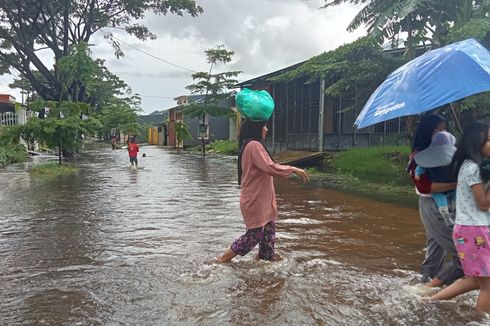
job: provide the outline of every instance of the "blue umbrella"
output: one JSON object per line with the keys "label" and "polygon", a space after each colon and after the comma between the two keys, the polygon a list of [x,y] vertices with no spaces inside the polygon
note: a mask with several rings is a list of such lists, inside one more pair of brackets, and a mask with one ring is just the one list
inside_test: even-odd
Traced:
{"label": "blue umbrella", "polygon": [[465,97],[478,93],[490,90],[490,52],[473,38],[455,43],[430,51],[407,63],[390,74],[371,96],[354,122],[358,129],[398,117],[422,113]]}

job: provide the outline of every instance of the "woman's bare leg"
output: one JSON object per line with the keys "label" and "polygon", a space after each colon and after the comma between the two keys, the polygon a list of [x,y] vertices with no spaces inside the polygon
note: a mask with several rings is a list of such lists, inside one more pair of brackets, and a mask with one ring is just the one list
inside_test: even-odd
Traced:
{"label": "woman's bare leg", "polygon": [[225,263],[230,262],[232,258],[233,258],[237,255],[229,246],[221,256],[217,258],[217,262],[220,263]]}

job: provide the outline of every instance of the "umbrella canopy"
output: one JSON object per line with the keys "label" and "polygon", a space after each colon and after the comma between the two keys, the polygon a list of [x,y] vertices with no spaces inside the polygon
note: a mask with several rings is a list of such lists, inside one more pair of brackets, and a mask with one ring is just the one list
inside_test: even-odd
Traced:
{"label": "umbrella canopy", "polygon": [[465,97],[481,92],[490,90],[490,52],[473,38],[452,44],[428,52],[407,63],[390,74],[371,96],[358,116],[354,124],[360,129],[371,125],[398,117],[422,113]]}

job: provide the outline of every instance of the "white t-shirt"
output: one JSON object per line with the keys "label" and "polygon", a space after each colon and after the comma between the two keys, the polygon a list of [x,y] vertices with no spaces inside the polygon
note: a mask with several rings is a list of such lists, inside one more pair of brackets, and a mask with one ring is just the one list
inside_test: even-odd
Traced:
{"label": "white t-shirt", "polygon": [[478,226],[483,226],[490,225],[490,211],[481,211],[478,207],[471,187],[482,182],[482,181],[478,164],[471,160],[465,160],[462,165],[459,172],[456,193],[456,213],[455,224],[461,225]]}

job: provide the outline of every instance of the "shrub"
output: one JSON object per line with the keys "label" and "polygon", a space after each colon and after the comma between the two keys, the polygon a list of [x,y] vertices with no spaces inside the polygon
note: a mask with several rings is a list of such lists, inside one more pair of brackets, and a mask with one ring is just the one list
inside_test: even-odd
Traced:
{"label": "shrub", "polygon": [[25,149],[24,146],[20,145],[7,145],[9,146],[4,146],[0,147],[0,167],[3,167],[9,164],[20,162],[23,162],[27,160],[27,154]]}
{"label": "shrub", "polygon": [[237,155],[238,151],[238,145],[236,141],[218,140],[217,140],[207,145],[207,149],[221,154],[228,155]]}

